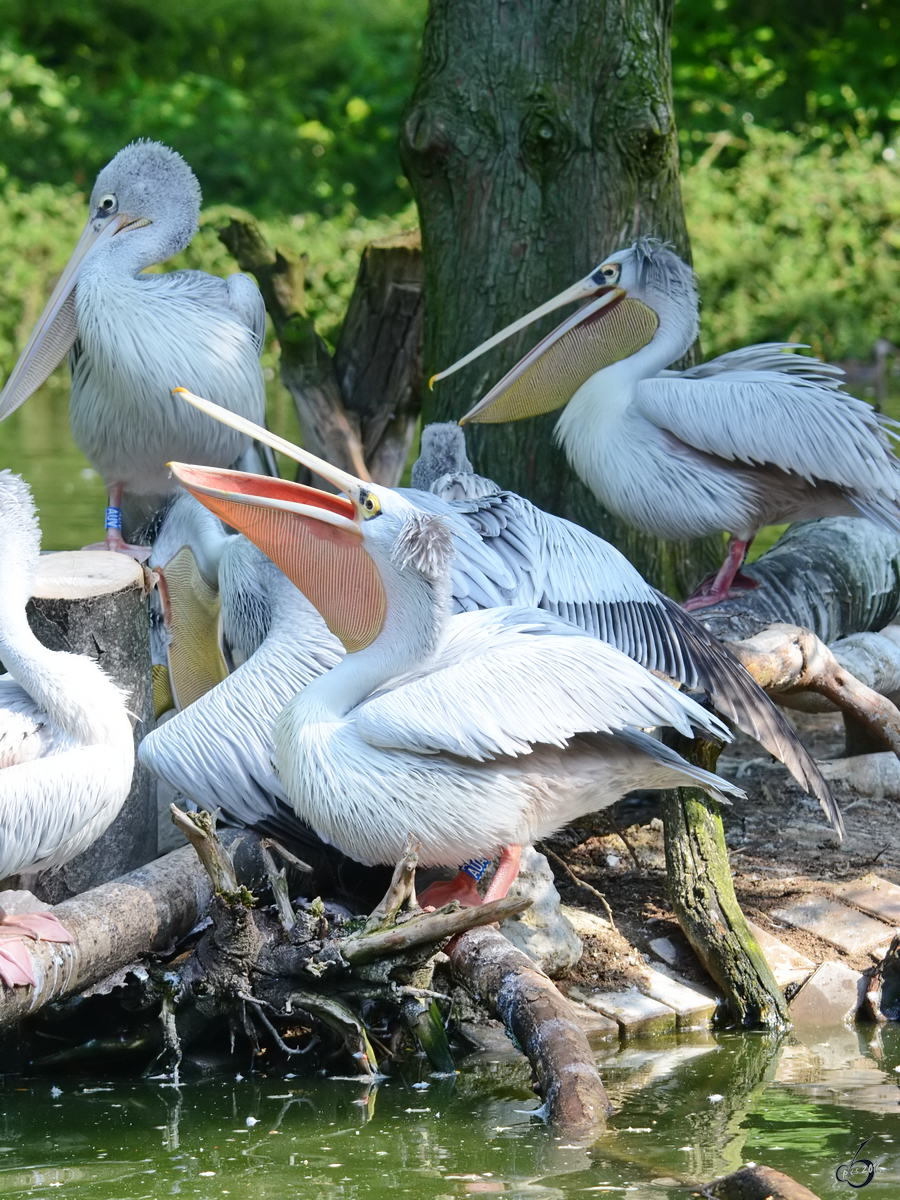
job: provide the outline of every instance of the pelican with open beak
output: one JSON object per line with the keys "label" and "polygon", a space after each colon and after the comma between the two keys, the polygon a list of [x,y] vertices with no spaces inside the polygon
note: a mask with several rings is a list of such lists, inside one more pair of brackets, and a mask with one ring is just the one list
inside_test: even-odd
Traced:
{"label": "pelican with open beak", "polygon": [[[218,469],[171,463],[174,475],[197,499],[259,546],[311,601],[348,652],[343,660],[296,695],[281,713],[274,728],[275,762],[293,809],[324,839],[364,864],[397,862],[410,835],[421,845],[420,862],[427,866],[473,865],[500,852],[501,861],[485,898],[504,896],[517,871],[519,849],[585,813],[607,806],[635,787],[660,788],[698,784],[721,798],[741,793],[724,779],[691,765],[643,731],[660,724],[727,737],[721,721],[618,651],[538,609],[509,608],[450,615],[451,532],[440,516],[424,513],[398,493],[366,483],[307,454],[305,464],[342,493],[337,495],[290,482]],[[461,895],[471,902],[471,869],[458,880]]]}
{"label": "pelican with open beak", "polygon": [[729,531],[731,539],[724,567],[687,602],[689,609],[717,603],[735,586],[757,586],[738,574],[753,536],[765,525],[835,515],[866,516],[900,532],[900,467],[891,443],[896,425],[841,389],[839,369],[794,353],[799,347],[768,344],[748,347],[682,372],[665,369],[689,350],[698,332],[698,298],[692,270],[665,245],[645,238],[609,257],[584,280],[492,337],[431,381],[442,379],[545,314],[576,300],[588,301],[533,348],[460,422],[510,421],[563,407],[555,432],[574,470],[607,508],[646,533],[674,541]]}

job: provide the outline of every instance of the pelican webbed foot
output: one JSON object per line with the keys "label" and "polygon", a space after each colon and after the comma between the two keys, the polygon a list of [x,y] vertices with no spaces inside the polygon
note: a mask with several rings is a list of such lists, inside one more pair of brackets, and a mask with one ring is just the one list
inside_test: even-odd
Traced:
{"label": "pelican webbed foot", "polygon": [[109,529],[105,541],[94,543],[84,546],[82,550],[95,550],[122,553],[134,558],[137,562],[142,563],[148,559],[152,551],[152,547],[132,545],[125,542],[119,530]]}
{"label": "pelican webbed foot", "polygon": [[35,979],[30,958],[23,939],[39,940],[71,943],[74,939],[55,916],[47,912],[37,912],[17,914],[8,914],[0,910],[0,978],[9,987],[35,985]]}

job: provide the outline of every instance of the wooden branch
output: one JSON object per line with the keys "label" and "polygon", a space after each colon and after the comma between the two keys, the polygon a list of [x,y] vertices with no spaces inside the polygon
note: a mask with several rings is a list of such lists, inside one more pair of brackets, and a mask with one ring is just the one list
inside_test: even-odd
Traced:
{"label": "wooden branch", "polygon": [[342,940],[338,944],[342,956],[349,963],[355,965],[424,945],[441,942],[467,930],[501,921],[525,910],[532,903],[530,898],[513,899],[507,897],[477,906],[464,908],[452,905],[427,913],[411,916],[391,928],[369,933],[364,932]]}
{"label": "wooden branch", "polygon": [[[84,990],[145,954],[163,950],[188,933],[205,914],[214,895],[210,879],[197,869],[195,849],[185,846],[137,870],[57,905],[52,911],[74,938],[71,944],[36,942],[29,945],[37,986],[0,990],[0,1029],[10,1028],[48,1003]],[[264,876],[256,835],[246,830],[223,830],[218,837],[236,855],[239,879],[249,882]]]}
{"label": "wooden branch", "polygon": [[560,994],[550,979],[496,930],[484,928],[467,932],[457,939],[449,953],[454,975],[468,990],[488,1004],[530,1060],[547,1121],[574,1133],[594,1131],[603,1127],[611,1107],[595,1065],[594,1055],[568,1001]]}
{"label": "wooden branch", "polygon": [[232,217],[228,226],[218,231],[220,239],[233,255],[241,269],[256,276],[280,344],[282,380],[293,398],[302,431],[305,448],[363,479],[369,479],[357,423],[345,408],[331,358],[325,344],[315,331],[313,321],[307,315],[305,297],[305,260],[298,260],[284,251],[270,248],[253,221]]}
{"label": "wooden branch", "polygon": [[[735,1019],[744,1027],[788,1028],[790,1021],[786,1001],[741,911],[735,895],[718,803],[698,788],[682,788],[664,793],[663,806],[665,853],[670,898],[681,928],[709,974],[722,987]],[[675,748],[695,764],[714,772],[720,748],[718,744],[698,738],[693,741],[678,737]]]}
{"label": "wooden branch", "polygon": [[842,666],[830,648],[808,630],[791,625],[775,624],[746,640],[729,646],[755,680],[775,698],[788,704],[802,695],[811,692],[826,699],[900,756],[900,712],[888,698],[864,684]]}
{"label": "wooden branch", "polygon": [[419,231],[415,231],[374,241],[365,249],[335,355],[335,371],[347,410],[355,414],[362,432],[364,456],[373,480],[390,487],[399,483],[405,467],[422,403],[422,376],[423,266]]}
{"label": "wooden branch", "polygon": [[215,814],[202,810],[195,812],[184,812],[173,803],[170,808],[173,823],[184,835],[194,849],[213,885],[215,893],[235,893],[238,889],[238,882],[233,863],[216,835],[216,819]]}
{"label": "wooden branch", "polygon": [[744,1167],[737,1171],[708,1185],[700,1193],[716,1200],[819,1200],[818,1196],[786,1175],[771,1168],[757,1165]]}

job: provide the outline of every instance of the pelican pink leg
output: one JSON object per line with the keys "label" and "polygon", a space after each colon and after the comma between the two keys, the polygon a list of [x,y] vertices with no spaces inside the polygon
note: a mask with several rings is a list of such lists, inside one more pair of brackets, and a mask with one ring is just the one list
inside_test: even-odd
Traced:
{"label": "pelican pink leg", "polygon": [[725,561],[715,576],[706,578],[682,606],[687,612],[714,605],[727,598],[733,589],[753,590],[759,586],[758,581],[741,573],[740,569],[744,562],[752,539],[747,541],[731,538],[728,544]]}

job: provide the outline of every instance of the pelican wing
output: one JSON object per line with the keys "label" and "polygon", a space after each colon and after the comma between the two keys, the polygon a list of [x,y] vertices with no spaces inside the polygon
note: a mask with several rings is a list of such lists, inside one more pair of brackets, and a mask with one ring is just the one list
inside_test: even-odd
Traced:
{"label": "pelican wing", "polygon": [[608,732],[670,724],[689,736],[692,727],[729,737],[720,721],[620,652],[537,609],[508,609],[461,614],[451,619],[448,636],[435,660],[425,668],[395,680],[353,710],[359,735],[375,747],[431,754],[444,752],[479,761],[506,755],[529,754],[536,744],[563,746],[578,732]]}
{"label": "pelican wing", "polygon": [[123,755],[108,745],[70,749],[33,761],[18,763],[0,771],[0,878],[19,872],[58,866],[88,847],[108,826],[117,814],[128,791],[128,776],[123,771]]}
{"label": "pelican wing", "polygon": [[28,693],[9,677],[0,678],[0,769],[29,762],[70,749],[74,744],[49,718]]}
{"label": "pelican wing", "polygon": [[670,376],[655,377],[638,384],[634,407],[647,419],[697,450],[728,460],[775,467],[800,476],[810,482],[827,481],[867,496],[900,494],[900,472],[893,457],[887,430],[870,406],[844,392],[777,371],[752,371],[736,370],[701,379]]}
{"label": "pelican wing", "polygon": [[773,343],[756,344],[731,351],[680,372],[674,371],[659,372],[665,376],[679,376],[683,378],[708,378],[732,371],[775,371],[799,377],[809,382],[834,390],[841,388],[844,372],[838,365],[826,363],[815,357],[798,353],[808,346],[792,343]]}

